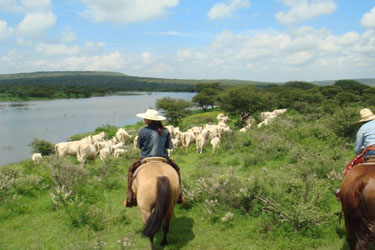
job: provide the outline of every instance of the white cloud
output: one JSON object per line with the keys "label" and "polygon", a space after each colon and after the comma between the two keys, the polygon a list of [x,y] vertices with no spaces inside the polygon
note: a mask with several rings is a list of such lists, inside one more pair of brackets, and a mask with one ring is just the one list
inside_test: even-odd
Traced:
{"label": "white cloud", "polygon": [[350,32],[337,37],[325,29],[315,29],[311,27],[302,27],[289,33],[282,33],[271,31],[252,32],[239,34],[227,31],[218,34],[211,44],[203,48],[196,48],[182,49],[177,52],[174,67],[181,70],[177,73],[184,74],[184,78],[192,75],[196,78],[204,77],[209,78],[224,78],[247,79],[267,81],[307,80],[325,80],[331,78],[336,79],[361,77],[373,75],[375,60],[375,30],[369,30],[362,34]]}
{"label": "white cloud", "polygon": [[22,6],[18,4],[18,1],[16,0],[1,0],[0,3],[0,10],[6,12],[14,13],[21,12],[22,10]]}
{"label": "white cloud", "polygon": [[68,42],[72,42],[76,40],[76,36],[74,32],[70,29],[67,29],[61,32],[61,42],[64,43]]}
{"label": "white cloud", "polygon": [[18,46],[22,46],[31,47],[33,44],[34,43],[30,40],[26,40],[23,38],[18,38],[16,39],[16,43]]}
{"label": "white cloud", "polygon": [[56,16],[51,12],[48,12],[44,13],[30,13],[26,14],[26,15],[22,21],[18,26],[18,32],[24,35],[28,35],[35,36],[41,35],[46,29],[52,26],[56,23]]}
{"label": "white cloud", "polygon": [[51,2],[49,1],[51,0],[21,0],[22,5],[26,10],[31,11],[37,11],[37,12],[49,10]]}
{"label": "white cloud", "polygon": [[275,16],[278,21],[283,24],[291,24],[296,23],[313,18],[320,15],[326,15],[331,13],[336,10],[336,4],[331,0],[279,0],[291,9],[287,12],[278,12]]}
{"label": "white cloud", "polygon": [[3,12],[18,13],[35,12],[48,11],[50,8],[51,1],[49,0],[0,0],[0,10],[5,11]]}
{"label": "white cloud", "polygon": [[44,44],[39,44],[36,46],[36,50],[37,52],[47,56],[58,56],[63,55],[70,56],[78,54],[80,50],[78,46],[73,46],[69,47],[64,44],[61,43],[57,44],[46,44],[42,43]]}
{"label": "white cloud", "polygon": [[151,53],[147,52],[142,52],[141,57],[143,58],[141,59],[144,64],[150,64],[151,62]]}
{"label": "white cloud", "polygon": [[23,67],[27,68],[27,71],[38,71],[42,70],[47,71],[51,71],[55,70],[60,71],[70,70],[101,71],[116,71],[123,70],[126,65],[126,63],[119,52],[115,51],[115,52],[105,55],[95,56],[84,56],[82,57],[78,56],[68,57],[63,59],[53,60],[53,61],[45,59],[41,60],[30,60],[25,63]]}
{"label": "white cloud", "polygon": [[232,16],[234,11],[237,9],[242,8],[246,8],[250,6],[250,4],[248,0],[230,0],[229,2],[225,2],[215,3],[212,7],[207,14],[208,15],[210,19],[215,19],[228,18]]}
{"label": "white cloud", "polygon": [[13,30],[12,29],[8,27],[7,22],[0,20],[0,40],[1,40],[10,35],[11,34]]}
{"label": "white cloud", "polygon": [[130,0],[125,1],[121,0],[109,0],[105,1],[99,0],[82,0],[87,5],[87,9],[84,14],[96,22],[106,22],[104,21],[117,22],[127,24],[142,21],[146,21],[151,19],[160,17],[166,13],[166,9],[174,7],[178,5],[179,0]]}
{"label": "white cloud", "polygon": [[367,13],[365,13],[361,20],[361,23],[364,27],[369,28],[375,28],[375,7],[373,7],[371,11]]}

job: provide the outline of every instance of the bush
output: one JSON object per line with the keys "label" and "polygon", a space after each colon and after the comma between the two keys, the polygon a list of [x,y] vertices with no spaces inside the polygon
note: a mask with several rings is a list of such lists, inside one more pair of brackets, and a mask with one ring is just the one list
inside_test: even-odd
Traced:
{"label": "bush", "polygon": [[32,153],[40,153],[44,156],[52,154],[55,152],[54,144],[53,144],[50,142],[45,140],[41,140],[34,138],[29,145],[32,149]]}

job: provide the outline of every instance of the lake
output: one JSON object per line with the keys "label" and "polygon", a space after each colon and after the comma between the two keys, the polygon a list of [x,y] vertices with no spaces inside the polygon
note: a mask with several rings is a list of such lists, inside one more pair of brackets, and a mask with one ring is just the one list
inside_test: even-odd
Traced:
{"label": "lake", "polygon": [[97,127],[108,124],[113,125],[118,127],[137,123],[141,119],[135,116],[138,113],[142,113],[148,108],[155,108],[155,101],[160,98],[167,97],[189,100],[197,93],[187,93],[162,92],[158,93],[139,93],[139,95],[111,96],[86,98],[84,99],[70,99],[43,101],[15,102],[6,102],[0,103],[0,166],[10,163],[24,160],[31,157],[31,149],[28,145],[34,138],[47,140],[54,144],[59,142],[66,141],[68,137],[77,134],[94,131]]}

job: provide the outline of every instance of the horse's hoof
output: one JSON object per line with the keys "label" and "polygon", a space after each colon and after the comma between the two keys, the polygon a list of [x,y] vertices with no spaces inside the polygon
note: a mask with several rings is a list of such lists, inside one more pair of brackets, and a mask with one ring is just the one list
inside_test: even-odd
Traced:
{"label": "horse's hoof", "polygon": [[161,244],[161,246],[165,246],[169,244],[168,243],[167,241],[162,241]]}

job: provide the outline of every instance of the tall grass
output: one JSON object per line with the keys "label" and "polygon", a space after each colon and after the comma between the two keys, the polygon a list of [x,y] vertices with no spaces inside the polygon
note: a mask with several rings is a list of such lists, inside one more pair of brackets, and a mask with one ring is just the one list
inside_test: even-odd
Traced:
{"label": "tall grass", "polygon": [[[236,128],[223,135],[221,148],[214,154],[207,148],[202,155],[196,153],[195,145],[191,145],[187,151],[176,149],[171,158],[180,165],[186,203],[176,207],[169,234],[170,246],[164,249],[338,249],[345,245],[345,231],[343,225],[336,224],[340,207],[331,191],[333,187],[339,187],[345,165],[353,155],[350,137],[346,139],[345,129],[337,131],[329,116],[311,117],[292,112],[260,129],[253,128],[244,133],[238,133]],[[140,235],[142,224],[138,208],[123,208],[122,203],[125,197],[127,169],[139,154],[139,150],[133,150],[130,144],[128,154],[116,159],[90,161],[82,168],[77,165],[75,159],[70,157],[60,160],[53,155],[45,157],[40,165],[35,165],[29,160],[0,168],[0,233],[7,236],[0,239],[0,249],[28,249],[32,248],[69,249],[144,249],[149,247],[148,241]],[[219,111],[195,114],[182,121],[182,127],[187,128],[214,120]],[[44,236],[33,242],[27,240],[35,234]],[[19,229],[18,224],[28,225],[29,229]],[[139,129],[139,124],[127,129]],[[110,125],[106,129],[114,130]],[[156,240],[160,242],[161,238],[157,236]]]}

